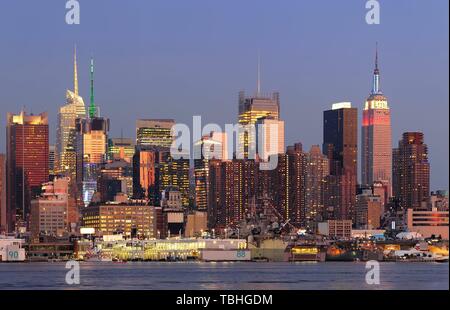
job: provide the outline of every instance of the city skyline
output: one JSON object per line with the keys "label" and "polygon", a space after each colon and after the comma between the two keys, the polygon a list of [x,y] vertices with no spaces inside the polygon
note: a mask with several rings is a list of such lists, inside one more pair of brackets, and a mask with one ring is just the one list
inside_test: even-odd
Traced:
{"label": "city skyline", "polygon": [[[74,41],[77,43],[80,87],[80,93],[86,102],[89,93],[88,72],[88,55],[93,51],[98,69],[96,80],[96,102],[101,108],[101,115],[112,119],[111,137],[119,137],[123,128],[124,137],[135,138],[133,123],[140,118],[174,118],[177,122],[191,124],[192,115],[202,115],[204,122],[226,123],[235,121],[237,111],[236,100],[239,90],[244,89],[251,95],[256,89],[256,52],[260,48],[262,57],[262,91],[279,91],[282,103],[281,118],[286,122],[286,146],[301,141],[308,150],[310,145],[321,143],[321,113],[334,102],[349,100],[358,110],[358,118],[360,123],[364,101],[370,89],[375,41],[379,41],[380,59],[383,91],[389,99],[392,115],[392,142],[394,147],[404,131],[424,131],[430,152],[431,174],[431,189],[448,188],[448,177],[437,172],[448,170],[448,140],[442,137],[448,134],[448,88],[443,85],[448,85],[448,47],[435,48],[442,42],[432,41],[428,48],[436,51],[425,58],[419,56],[427,51],[411,42],[413,36],[402,37],[401,42],[393,42],[393,36],[385,33],[382,22],[379,31],[367,28],[367,37],[358,38],[359,46],[350,54],[349,47],[335,46],[326,53],[316,46],[317,55],[311,56],[311,47],[293,44],[294,50],[282,55],[288,59],[288,64],[279,58],[280,53],[262,44],[262,38],[252,39],[249,45],[232,52],[230,56],[221,58],[222,62],[233,65],[227,70],[218,62],[218,72],[208,71],[204,64],[194,61],[199,67],[198,78],[188,82],[185,76],[191,68],[185,64],[169,70],[168,74],[159,75],[169,58],[166,54],[157,53],[148,63],[144,58],[149,47],[144,33],[130,39],[142,44],[143,50],[137,61],[127,57],[121,58],[116,51],[97,50],[99,46],[86,42],[115,28],[110,20],[103,29],[94,26],[87,11],[79,30],[64,29],[68,36],[54,50],[56,60],[48,60],[40,51],[34,59],[46,67],[55,69],[55,65],[60,67],[38,83],[40,87],[36,88],[36,82],[30,84],[31,94],[5,91],[0,97],[5,112],[18,112],[25,102],[28,112],[38,113],[46,111],[50,114],[50,143],[54,145],[55,139],[57,109],[64,103],[64,90],[72,88],[71,57]],[[42,74],[28,68],[29,57],[25,57],[23,67],[8,71],[12,81],[0,77],[0,82],[7,89],[12,89]],[[413,15],[421,11],[426,18],[438,13],[440,4],[425,6],[419,4],[408,8]],[[186,60],[175,48],[180,41],[173,44],[163,41],[160,47],[180,58],[175,64]],[[315,43],[316,38],[297,36],[297,27],[282,38]],[[54,46],[51,38],[58,34],[50,31],[40,48]],[[265,6],[261,6],[257,12],[268,19],[268,24],[272,26],[276,20],[268,18]],[[383,10],[400,10],[403,6],[384,4]],[[397,34],[402,33],[401,17],[397,15],[398,23],[393,32]],[[358,20],[343,21],[339,28],[349,26],[352,22],[363,23],[363,19]],[[166,92],[161,98],[162,90],[166,89],[169,84],[177,91],[173,94]],[[355,2],[342,8],[332,7],[339,11],[354,5],[350,17],[359,5]],[[125,27],[128,32],[131,26],[141,30],[145,29],[139,22]],[[207,44],[208,52],[215,45],[219,46],[224,43],[214,41]],[[207,64],[212,66],[214,57],[203,55]],[[317,72],[311,72],[306,60],[311,61],[316,67]],[[83,6],[85,10],[97,11],[96,4]],[[428,27],[426,33],[437,24],[423,22],[423,27]],[[113,15],[115,4],[102,10]],[[290,6],[299,8],[290,2],[277,9],[284,10]],[[137,112],[123,113],[124,107],[130,107]],[[135,73],[131,87],[125,80]],[[387,15],[385,20],[392,32],[393,25]],[[5,152],[3,137],[0,141],[0,152]],[[136,13],[132,5],[126,8],[128,13]],[[233,74],[229,71],[238,67],[243,71]],[[213,84],[205,81],[205,76],[218,82]],[[1,126],[0,135],[5,138],[5,126]],[[409,55],[403,53],[408,45],[412,49]],[[25,68],[30,76],[18,75]],[[336,70],[345,82],[336,79]],[[449,34],[441,30],[435,36]],[[145,64],[144,69],[137,68],[136,64]],[[13,58],[12,63],[17,65],[18,56]],[[147,69],[153,83],[148,83]],[[87,31],[89,27],[94,30],[95,36]],[[433,70],[437,75],[429,81]],[[158,4],[159,9],[167,9],[164,5]],[[289,15],[289,20],[295,24],[293,16]],[[235,34],[235,29],[231,29],[228,35]],[[115,89],[124,85],[123,92]],[[5,125],[4,112],[0,119]],[[276,33],[269,32],[269,36],[276,37]],[[252,29],[244,28],[246,35]],[[248,5],[242,5],[245,13]],[[414,30],[418,26],[410,22]],[[55,9],[49,7],[49,14]],[[11,65],[5,63],[6,70]],[[190,55],[188,44],[186,52]],[[448,37],[442,41],[448,43]],[[219,26],[219,33],[224,34]],[[126,51],[137,51],[131,48]]]}

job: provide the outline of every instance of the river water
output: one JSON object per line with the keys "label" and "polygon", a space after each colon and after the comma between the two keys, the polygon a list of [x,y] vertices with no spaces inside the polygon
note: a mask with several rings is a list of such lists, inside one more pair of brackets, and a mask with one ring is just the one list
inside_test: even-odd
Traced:
{"label": "river water", "polygon": [[268,290],[298,290],[307,289],[320,290],[403,289],[407,290],[426,289],[449,289],[449,263],[408,263],[380,262],[380,285],[366,285],[366,264],[361,262],[332,262],[318,263],[314,262],[294,263],[268,263],[264,262],[216,263],[194,262],[132,262],[124,263],[102,262],[80,262],[80,285],[68,285],[65,281],[67,270],[64,263],[0,263],[0,289],[127,289],[143,289],[206,290],[210,289],[225,290],[229,289]]}

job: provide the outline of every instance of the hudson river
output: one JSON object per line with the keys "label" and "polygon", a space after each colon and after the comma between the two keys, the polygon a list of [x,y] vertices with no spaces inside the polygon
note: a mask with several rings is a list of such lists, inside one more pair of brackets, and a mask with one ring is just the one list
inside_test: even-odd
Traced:
{"label": "hudson river", "polygon": [[101,262],[80,262],[80,285],[68,285],[65,281],[66,274],[65,263],[0,263],[0,289],[144,289],[148,290],[157,289],[194,290],[217,289],[246,289],[271,290],[286,289],[290,290],[313,289],[319,290],[330,289],[404,289],[408,290],[423,289],[449,289],[449,263],[380,263],[380,285],[367,285],[365,279],[367,270],[364,263],[357,262],[295,263],[256,263],[252,262],[230,263],[176,262],[171,263],[157,262],[133,262],[123,263]]}

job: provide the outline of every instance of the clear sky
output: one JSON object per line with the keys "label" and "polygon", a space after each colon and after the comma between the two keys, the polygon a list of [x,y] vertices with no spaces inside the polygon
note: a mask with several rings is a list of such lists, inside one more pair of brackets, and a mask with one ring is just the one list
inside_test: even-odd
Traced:
{"label": "clear sky", "polygon": [[78,48],[80,91],[87,104],[89,100],[89,57],[94,54],[96,65],[96,103],[100,106],[102,115],[111,117],[111,136],[119,136],[122,128],[125,136],[134,137],[136,118],[170,118],[191,125],[193,115],[201,115],[204,122],[223,124],[236,122],[238,90],[244,89],[252,95],[256,87],[256,54],[260,50],[262,62],[262,88],[265,92],[276,90],[281,92],[281,116],[286,122],[286,144],[301,141],[307,150],[313,144],[322,144],[322,111],[329,108],[333,102],[350,101],[360,109],[371,88],[375,42],[379,41],[381,80],[381,88],[387,97],[392,111],[393,141],[396,145],[403,131],[423,131],[429,148],[433,189],[448,189],[449,171],[449,30],[448,0],[381,0],[381,25],[368,25],[365,21],[365,0],[326,1],[322,0],[221,0],[81,0],[81,25],[65,24],[65,0],[26,1],[15,0],[0,2],[0,152],[5,150],[5,112],[18,112],[24,104],[29,112],[38,113],[48,110],[51,123],[51,143],[54,143],[57,109],[65,102],[65,90],[72,87],[72,55],[74,43]]}

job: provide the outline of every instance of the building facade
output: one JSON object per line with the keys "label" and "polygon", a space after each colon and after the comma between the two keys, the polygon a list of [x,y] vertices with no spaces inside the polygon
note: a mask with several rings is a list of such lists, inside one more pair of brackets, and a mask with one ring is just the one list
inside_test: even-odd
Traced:
{"label": "building facade", "polygon": [[[239,112],[238,123],[242,126],[255,126],[258,119],[271,116],[274,120],[280,120],[280,104],[279,93],[275,92],[270,95],[262,95],[258,89],[256,96],[247,98],[242,90],[239,94]],[[239,135],[238,140],[239,144],[238,149],[241,158],[249,158],[252,149],[256,150],[256,131],[242,131],[237,134]]]}
{"label": "building facade", "polygon": [[126,203],[114,203],[114,202],[97,205],[92,205],[82,210],[82,218],[83,226],[95,229],[97,235],[105,235],[122,234],[131,238],[132,233],[147,238],[156,238],[158,234],[157,221],[157,208],[147,205],[145,202],[131,201]]}
{"label": "building facade", "polygon": [[356,200],[355,217],[355,227],[361,229],[376,229],[380,228],[381,220],[383,213],[383,209],[382,200],[380,196],[373,194],[372,189],[367,189],[357,196]]}
{"label": "building facade", "polygon": [[[334,201],[333,205],[328,205],[329,212],[334,219],[352,219],[355,205],[356,194],[357,174],[357,109],[351,107],[351,103],[345,102],[333,104],[332,109],[324,112],[323,119],[323,154],[327,156],[329,161],[329,170],[331,177],[328,184],[327,201]],[[333,196],[333,200],[329,199]]]}
{"label": "building facade", "polygon": [[433,236],[437,237],[441,236],[445,240],[449,240],[449,211],[440,211],[433,207],[431,210],[415,210],[411,208],[408,208],[407,213],[407,227],[409,231],[413,232],[417,232],[421,234],[424,238],[429,238]]}
{"label": "building facade", "polygon": [[136,145],[141,146],[149,146],[170,148],[174,139],[171,129],[175,124],[175,120],[171,119],[141,119],[136,121]]}
{"label": "building facade", "polygon": [[78,85],[77,67],[76,52],[74,53],[74,91],[66,90],[66,104],[60,107],[58,114],[55,151],[55,167],[54,165],[55,174],[70,177],[71,181],[71,193],[76,189],[76,165],[77,161],[76,156],[76,120],[86,118],[86,108],[82,97],[79,96]]}
{"label": "building facade", "polygon": [[317,228],[317,223],[322,222],[325,218],[325,202],[324,197],[326,186],[326,179],[329,174],[329,163],[328,158],[324,155],[322,153],[319,145],[312,145],[306,156],[305,190],[306,218],[306,225],[311,231],[315,231]]}
{"label": "building facade", "polygon": [[193,151],[194,157],[194,169],[195,191],[195,205],[197,210],[202,211],[207,211],[209,192],[209,170],[210,172],[209,164],[211,160],[225,160],[228,158],[227,149],[227,137],[225,133],[212,132],[208,135],[203,136],[200,140],[195,142]]}
{"label": "building facade", "polygon": [[69,232],[69,197],[68,193],[69,187],[69,178],[55,178],[54,181],[43,184],[42,188],[44,192],[38,197],[31,201],[31,213],[30,224],[32,237],[37,238],[41,234],[49,236],[61,236],[65,233]]}
{"label": "building facade", "polygon": [[424,141],[424,135],[420,132],[405,132],[400,140],[397,148],[393,150],[393,154],[394,196],[398,199],[401,206],[405,208],[420,208],[422,203],[428,200],[430,195],[430,165],[428,161],[428,148]]}
{"label": "building facade", "polygon": [[119,160],[123,160],[131,164],[135,149],[135,142],[130,138],[112,138],[108,140],[108,160],[110,161]]}
{"label": "building facade", "polygon": [[28,115],[23,111],[17,115],[10,113],[7,114],[7,141],[6,145],[7,151],[7,182],[8,186],[7,191],[7,214],[8,230],[13,231],[16,223],[23,226],[27,220],[30,210],[30,201],[39,194],[42,184],[48,181],[48,177],[49,167],[48,163],[49,155],[49,136],[48,117],[47,113],[42,113],[38,115]]}
{"label": "building facade", "polygon": [[380,74],[378,66],[378,53],[377,53],[373,78],[373,86],[372,91],[365,103],[363,111],[361,145],[361,184],[367,186],[372,186],[374,182],[381,182],[386,185],[388,192],[388,197],[390,197],[392,192],[392,139],[390,110],[387,99],[380,90]]}

